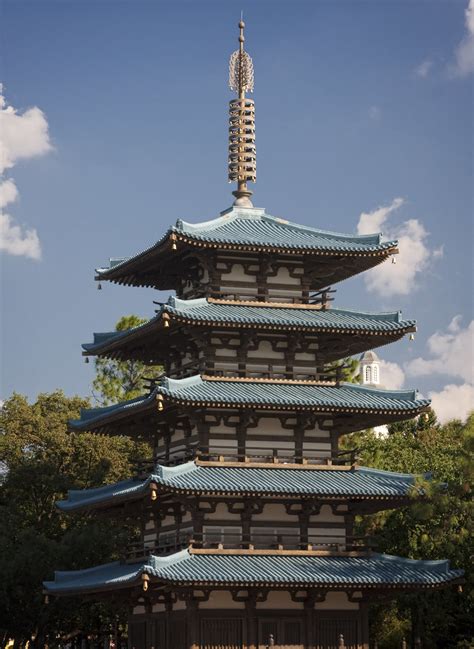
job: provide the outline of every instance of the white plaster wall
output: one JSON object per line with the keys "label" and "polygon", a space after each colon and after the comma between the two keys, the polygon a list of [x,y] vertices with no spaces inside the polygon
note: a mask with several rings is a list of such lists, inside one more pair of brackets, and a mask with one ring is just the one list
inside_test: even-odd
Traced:
{"label": "white plaster wall", "polygon": [[152,612],[155,613],[164,612],[166,609],[165,605],[161,603],[156,603],[158,604],[153,604],[152,608]]}
{"label": "white plaster wall", "polygon": [[291,431],[283,429],[280,420],[277,418],[261,418],[258,423],[258,427],[249,429],[249,432],[252,432],[256,434],[269,434],[273,435],[276,433],[281,431],[282,434],[291,434]]}
{"label": "white plaster wall", "polygon": [[175,520],[174,516],[166,516],[162,521],[161,525],[162,527],[166,527],[171,525],[175,525]]}
{"label": "white plaster wall", "polygon": [[240,610],[245,608],[245,602],[235,602],[232,598],[230,591],[223,591],[215,590],[210,593],[209,601],[199,602],[199,609],[205,610],[208,609],[229,609]]}
{"label": "white plaster wall", "polygon": [[312,515],[310,518],[310,522],[333,522],[344,523],[344,517],[341,515],[334,514],[331,507],[326,504],[322,506],[318,515]]}
{"label": "white plaster wall", "polygon": [[292,522],[298,521],[297,515],[293,515],[289,516],[286,511],[285,506],[282,504],[271,503],[265,505],[262,513],[252,516],[252,521],[269,521]]}
{"label": "white plaster wall", "polygon": [[292,287],[300,287],[300,279],[298,278],[291,277],[289,271],[287,267],[279,267],[276,276],[268,276],[267,278],[268,284],[276,283],[279,284],[288,284]]}
{"label": "white plaster wall", "polygon": [[177,602],[173,604],[173,611],[183,610],[186,609],[186,604],[184,601],[178,600]]}
{"label": "white plaster wall", "polygon": [[283,591],[270,591],[265,602],[257,602],[257,609],[272,609],[295,610],[300,610],[304,607],[302,602],[293,602],[289,592]]}
{"label": "white plaster wall", "polygon": [[219,520],[231,521],[240,523],[240,514],[233,514],[228,512],[227,506],[223,503],[219,503],[216,508],[216,511],[205,515],[205,523],[214,521]]}
{"label": "white plaster wall", "polygon": [[281,362],[285,362],[284,352],[274,351],[272,348],[270,341],[264,340],[260,341],[256,350],[248,350],[248,359],[257,358],[262,358],[268,360],[277,360]]}
{"label": "white plaster wall", "polygon": [[315,605],[315,609],[320,610],[359,610],[359,604],[355,602],[350,602],[346,593],[342,592],[329,592],[323,602],[317,602]]}

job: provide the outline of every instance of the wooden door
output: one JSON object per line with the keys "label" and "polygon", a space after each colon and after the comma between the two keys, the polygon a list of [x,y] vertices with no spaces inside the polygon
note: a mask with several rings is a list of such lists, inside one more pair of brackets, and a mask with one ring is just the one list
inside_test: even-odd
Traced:
{"label": "wooden door", "polygon": [[224,618],[210,617],[201,619],[201,637],[200,645],[201,649],[242,649],[244,645],[243,642],[243,618]]}
{"label": "wooden door", "polygon": [[296,617],[292,618],[259,618],[259,649],[266,649],[271,635],[273,638],[275,649],[304,649],[303,623],[301,619]]}
{"label": "wooden door", "polygon": [[314,635],[315,645],[315,649],[337,649],[339,636],[343,635],[346,649],[359,649],[360,645],[360,627],[359,620],[355,617],[345,617],[342,615],[323,616],[318,615],[315,621],[315,631]]}
{"label": "wooden door", "polygon": [[167,649],[166,644],[166,620],[163,618],[159,618],[161,619],[154,620],[154,649]]}
{"label": "wooden door", "polygon": [[129,649],[147,649],[147,621],[134,621],[128,623],[128,634],[129,638],[128,643]]}

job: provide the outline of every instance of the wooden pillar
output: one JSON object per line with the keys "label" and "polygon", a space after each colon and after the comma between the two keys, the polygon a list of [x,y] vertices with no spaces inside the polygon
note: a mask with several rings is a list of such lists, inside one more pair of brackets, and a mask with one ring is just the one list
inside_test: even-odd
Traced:
{"label": "wooden pillar", "polygon": [[165,603],[165,621],[166,619],[165,629],[166,647],[171,647],[171,625],[172,613],[173,605],[169,593]]}
{"label": "wooden pillar", "polygon": [[252,513],[252,503],[245,499],[244,507],[241,514],[242,539],[243,541],[250,540],[251,519]]}
{"label": "wooden pillar", "polygon": [[302,509],[299,513],[300,533],[300,541],[301,545],[309,543],[309,531],[310,505],[305,502]]}
{"label": "wooden pillar", "polygon": [[247,637],[246,649],[258,649],[257,642],[257,621],[256,602],[256,598],[254,594],[250,594],[245,604],[246,608]]}
{"label": "wooden pillar", "polygon": [[314,626],[313,622],[314,618],[314,612],[315,600],[314,596],[309,595],[307,599],[304,602],[305,633],[306,639],[306,649],[313,649],[315,645],[314,630]]}
{"label": "wooden pillar", "polygon": [[359,603],[360,617],[360,636],[359,645],[361,649],[369,649],[370,644],[369,629],[369,605],[368,601],[363,601]]}
{"label": "wooden pillar", "polygon": [[200,638],[198,602],[191,597],[186,600],[187,635],[187,645],[188,649],[200,649]]}

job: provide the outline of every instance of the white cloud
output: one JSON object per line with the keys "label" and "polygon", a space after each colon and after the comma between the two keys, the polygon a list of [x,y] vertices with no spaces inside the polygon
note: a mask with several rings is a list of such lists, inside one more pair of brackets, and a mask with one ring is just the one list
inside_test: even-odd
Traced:
{"label": "white cloud", "polygon": [[9,214],[3,213],[0,216],[0,250],[3,250],[12,255],[19,256],[24,256],[38,261],[41,257],[41,248],[39,239],[35,229],[26,229],[24,232],[21,227],[12,221],[12,217]]}
{"label": "white cloud", "polygon": [[370,118],[373,120],[379,120],[381,116],[381,110],[379,106],[373,105],[369,108],[369,109],[368,113]]}
{"label": "white cloud", "polygon": [[445,386],[440,392],[430,392],[429,396],[432,400],[432,407],[441,423],[444,423],[453,419],[458,419],[464,422],[467,417],[474,409],[474,386],[467,383],[460,385],[450,384]]}
{"label": "white cloud", "polygon": [[8,179],[0,183],[0,209],[6,207],[7,205],[16,201],[19,195],[18,190],[15,183],[12,179]]}
{"label": "white cloud", "polygon": [[[0,83],[0,174],[3,175],[6,170],[11,169],[19,161],[37,157],[46,154],[53,148],[50,140],[47,121],[43,112],[38,107],[32,107],[21,113],[8,104],[3,94],[3,87]],[[18,199],[19,194],[14,179],[3,179],[0,183],[0,249],[12,255],[23,256],[37,260],[41,258],[41,248],[38,235],[35,228],[23,230],[21,226],[15,223],[13,217],[4,211],[5,207]]]}
{"label": "white cloud", "polygon": [[383,388],[394,390],[402,388],[405,378],[404,370],[396,363],[387,361],[380,359],[380,383]]}
{"label": "white cloud", "polygon": [[414,73],[416,77],[422,78],[426,78],[429,74],[434,64],[432,60],[430,59],[426,59],[423,61],[415,68]]}
{"label": "white cloud", "polygon": [[[426,244],[428,233],[421,222],[417,219],[410,219],[397,226],[387,226],[385,230],[385,239],[398,239],[399,254],[395,257],[396,264],[382,264],[367,272],[364,277],[368,290],[385,296],[410,294],[417,286],[417,281],[419,274],[426,270],[432,261],[442,256],[442,248],[431,250]],[[367,234],[379,231],[390,215],[405,203],[404,199],[399,197],[394,199],[390,205],[380,207],[369,213],[361,213],[357,228],[358,234]]]}
{"label": "white cloud", "polygon": [[446,332],[436,332],[427,340],[427,346],[433,358],[427,359],[419,357],[405,365],[406,372],[413,376],[423,376],[435,374],[445,375],[459,378],[466,382],[474,383],[473,354],[474,328],[474,320],[465,328],[461,327],[461,316],[454,317],[448,326]]}
{"label": "white cloud", "polygon": [[465,24],[467,32],[455,50],[455,64],[452,66],[451,71],[454,76],[466,76],[473,72],[474,72],[474,0],[470,0],[465,11]]}
{"label": "white cloud", "polygon": [[432,406],[441,422],[456,419],[465,420],[466,416],[474,409],[474,383],[473,366],[474,320],[464,329],[461,323],[462,319],[461,315],[456,315],[449,324],[445,332],[437,332],[428,338],[427,345],[431,358],[427,359],[419,357],[406,364],[405,369],[407,373],[413,376],[429,376],[435,374],[450,376],[462,380],[462,384],[448,384],[442,390],[430,392],[429,396],[432,400]]}
{"label": "white cloud", "polygon": [[358,234],[364,235],[365,234],[371,234],[380,231],[381,227],[391,213],[400,207],[405,203],[404,199],[399,197],[394,199],[390,205],[386,206],[382,206],[369,213],[362,212],[360,216],[357,228]]}

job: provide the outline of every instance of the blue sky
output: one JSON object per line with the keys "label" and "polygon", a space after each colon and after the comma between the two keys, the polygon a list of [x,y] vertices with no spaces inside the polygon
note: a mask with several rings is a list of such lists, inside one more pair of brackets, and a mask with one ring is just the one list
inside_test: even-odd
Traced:
{"label": "blue sky", "polygon": [[60,387],[69,393],[89,394],[94,365],[82,362],[80,343],[91,341],[92,332],[110,330],[123,313],[152,317],[155,291],[106,285],[99,293],[93,280],[94,268],[105,264],[110,256],[128,256],[148,246],[175,220],[200,221],[211,219],[231,204],[231,188],[226,182],[227,104],[232,95],[227,87],[227,58],[237,46],[237,24],[242,8],[247,25],[246,44],[256,70],[257,173],[253,204],[295,222],[343,232],[354,232],[372,226],[405,241],[398,264],[373,277],[359,276],[337,286],[336,305],[371,310],[402,310],[406,317],[418,319],[419,331],[414,342],[402,341],[382,350],[388,383],[432,393],[444,417],[465,413],[472,400],[472,293],[473,133],[474,9],[469,14],[467,1],[301,1],[96,1],[2,1],[2,64],[4,110],[16,111],[19,139],[8,140],[4,174],[8,239],[1,256],[2,306],[2,399],[14,390],[31,396]]}

